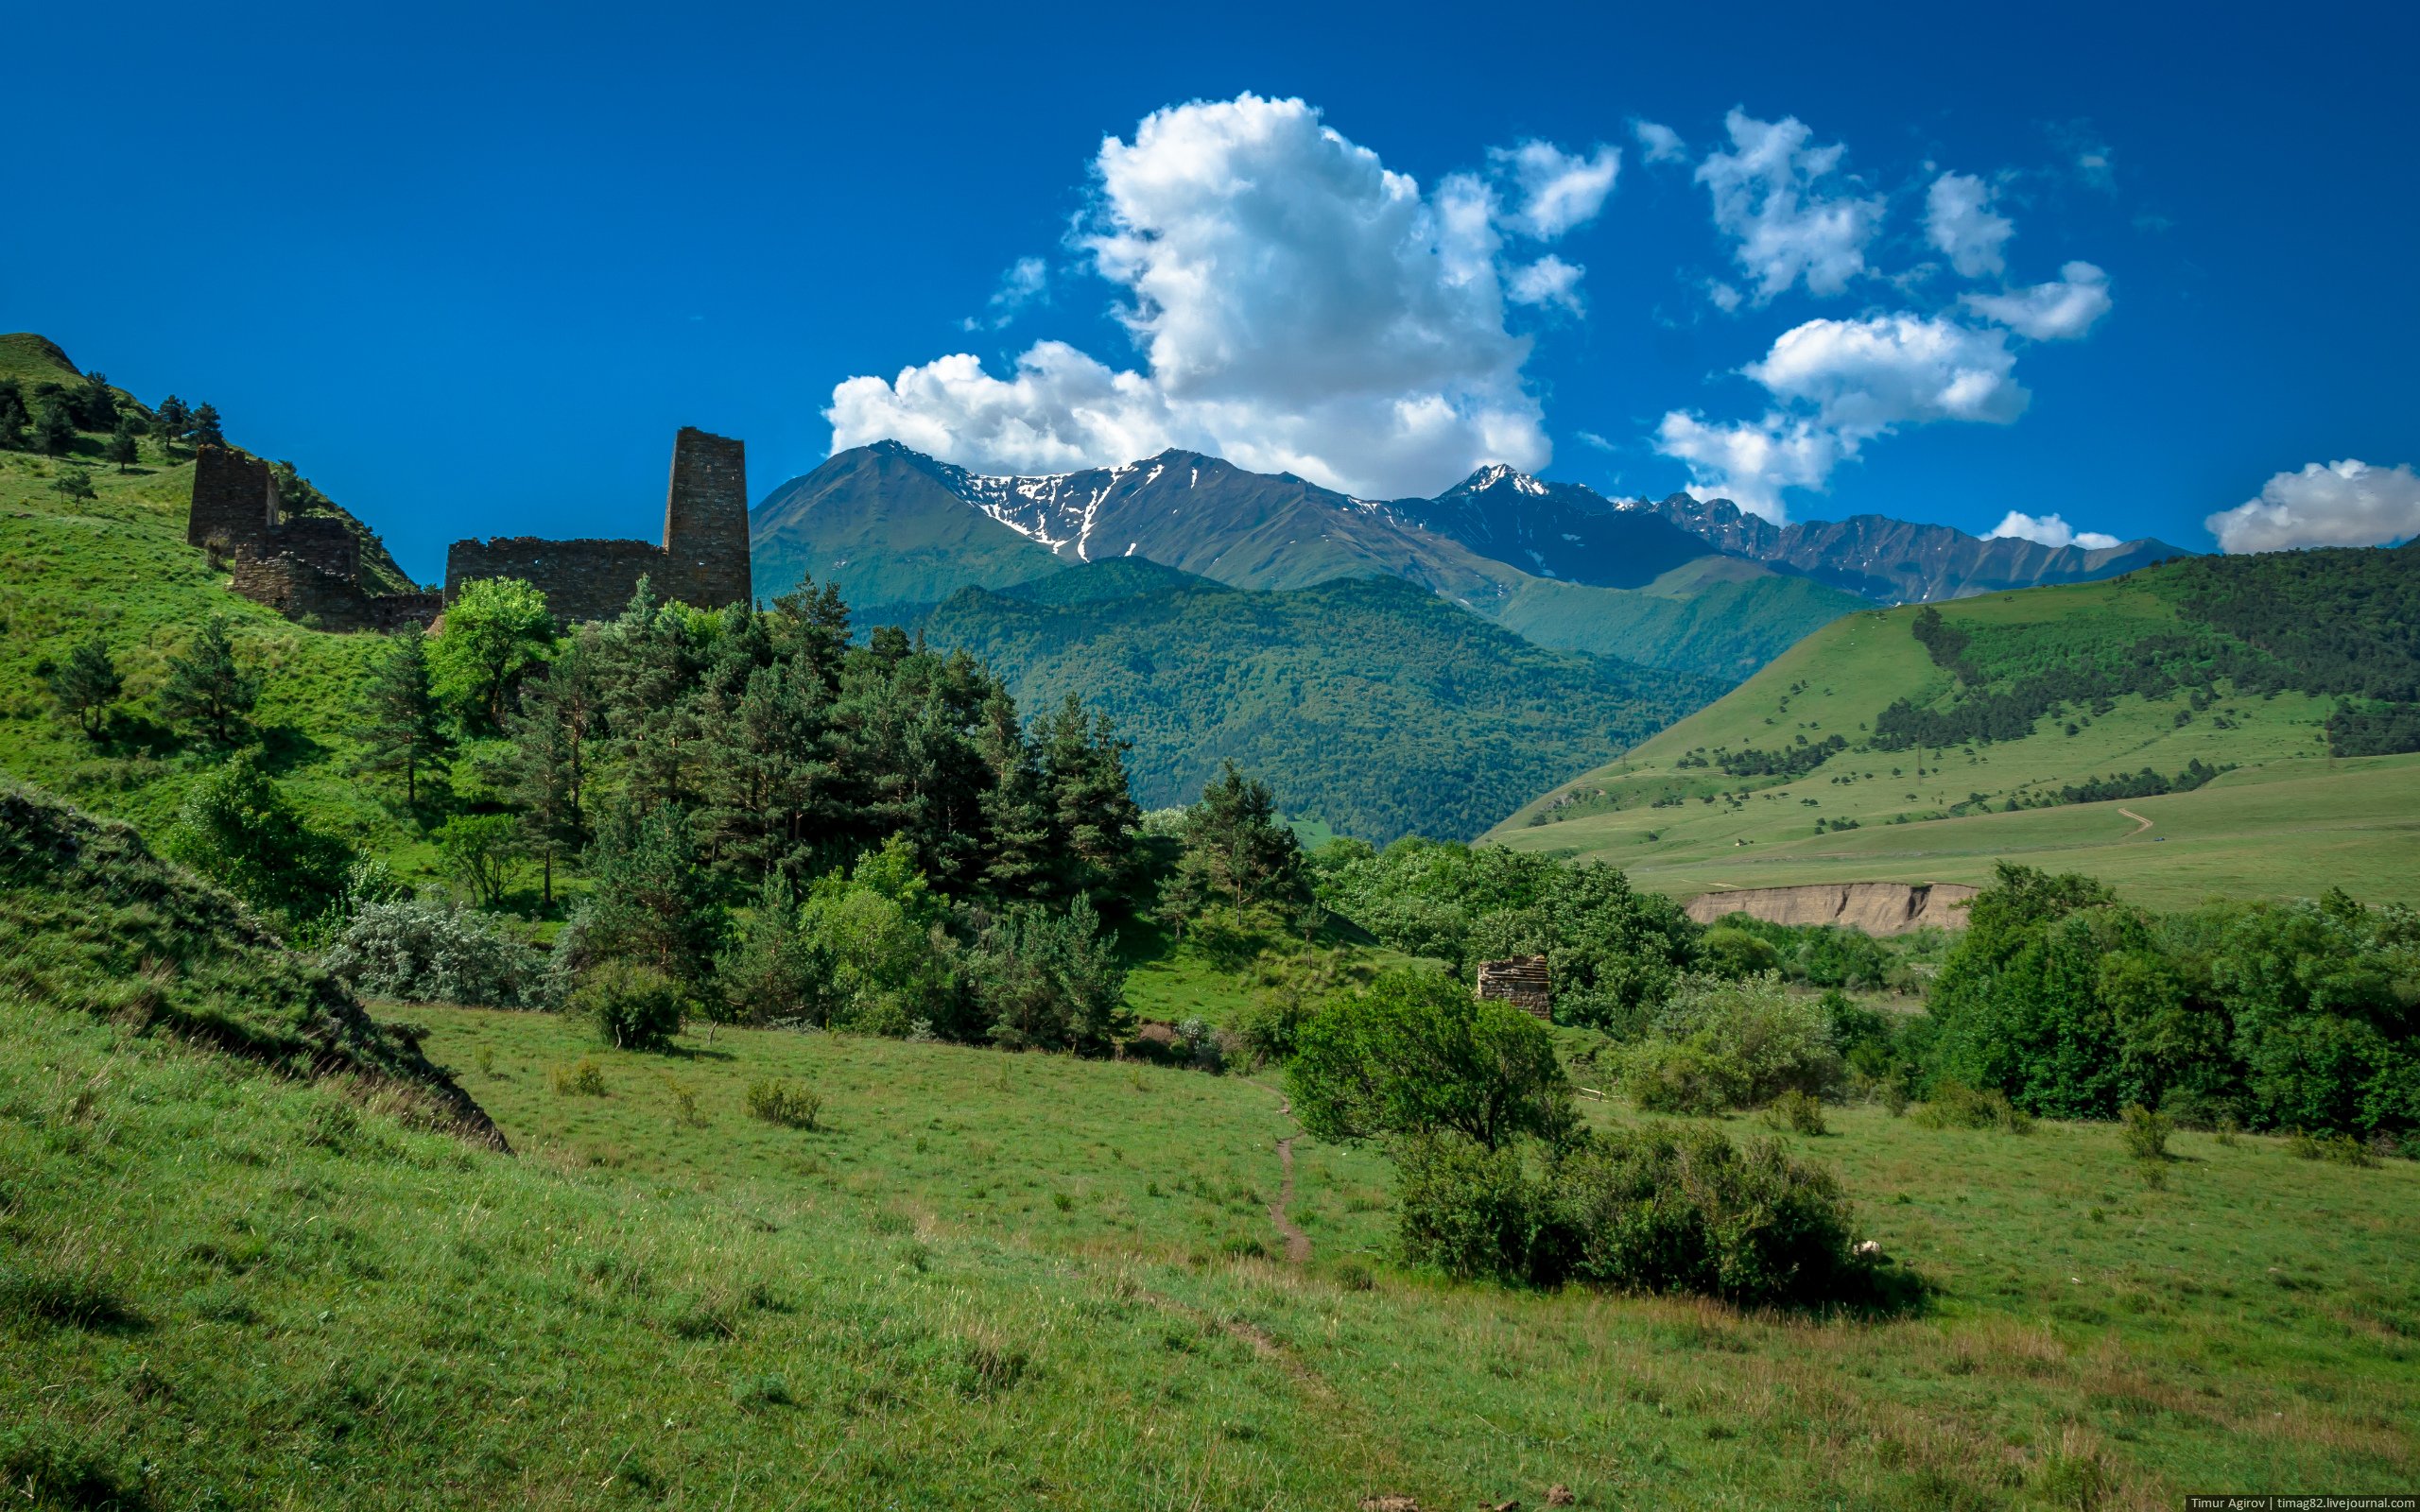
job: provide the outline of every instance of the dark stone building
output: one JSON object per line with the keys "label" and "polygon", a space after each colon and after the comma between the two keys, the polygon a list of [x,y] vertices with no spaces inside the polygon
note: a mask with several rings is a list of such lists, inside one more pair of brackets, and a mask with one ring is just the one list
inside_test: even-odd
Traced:
{"label": "dark stone building", "polygon": [[1542,1019],[1551,1017],[1552,994],[1548,960],[1544,956],[1523,956],[1482,962],[1478,966],[1476,992],[1478,999],[1502,1001]]}
{"label": "dark stone building", "polygon": [[711,609],[752,600],[744,442],[684,426],[677,434],[666,502],[664,543],[610,540],[554,541],[527,537],[458,541],[448,550],[444,595],[449,603],[468,580],[509,577],[525,579],[544,593],[559,622],[614,618],[626,607],[643,576],[657,597]]}
{"label": "dark stone building", "polygon": [[294,620],[309,620],[327,629],[387,631],[407,627],[425,627],[441,612],[441,595],[427,593],[372,593],[361,583],[361,542],[345,521],[327,515],[287,516],[284,509],[276,473],[263,461],[231,448],[205,444],[197,450],[187,541],[229,558],[232,591],[273,608]]}

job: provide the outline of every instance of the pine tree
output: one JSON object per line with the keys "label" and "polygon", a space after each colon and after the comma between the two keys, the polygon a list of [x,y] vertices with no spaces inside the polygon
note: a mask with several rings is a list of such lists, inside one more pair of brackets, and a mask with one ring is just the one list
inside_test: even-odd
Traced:
{"label": "pine tree", "polygon": [[588,855],[588,869],[596,883],[585,934],[588,944],[601,955],[643,961],[696,990],[706,986],[728,927],[728,912],[717,897],[712,875],[700,864],[686,814],[666,803],[642,816],[622,805],[611,812]]}
{"label": "pine tree", "polygon": [[32,408],[32,438],[35,449],[52,456],[64,455],[69,452],[77,435],[73,412],[63,397],[55,394],[38,397]]}
{"label": "pine tree", "polygon": [[556,863],[576,853],[585,839],[585,824],[579,801],[580,744],[574,722],[563,717],[562,710],[538,695],[547,684],[538,683],[524,692],[523,710],[507,722],[508,744],[497,764],[495,786],[518,813],[524,851],[542,863],[542,904],[552,905],[552,874]]}
{"label": "pine tree", "polygon": [[358,710],[361,736],[369,749],[362,766],[372,772],[401,772],[406,783],[406,805],[417,806],[417,778],[423,769],[434,767],[444,760],[453,744],[444,727],[442,709],[433,691],[425,636],[417,630],[397,635],[388,655],[376,665]]}
{"label": "pine tree", "polygon": [[257,699],[262,680],[259,675],[244,671],[236,662],[224,616],[214,614],[206,621],[184,655],[167,658],[168,679],[157,696],[160,713],[170,725],[192,729],[216,744],[229,745],[248,730],[248,718]]}
{"label": "pine tree", "polygon": [[89,472],[80,467],[71,466],[62,470],[52,485],[54,490],[71,500],[89,501],[96,497]]}
{"label": "pine tree", "polygon": [[1114,725],[1104,713],[1088,719],[1079,696],[1070,693],[1062,708],[1038,730],[1044,791],[1062,854],[1062,870],[1073,891],[1082,891],[1101,906],[1118,896],[1132,880],[1137,862],[1140,812],[1131,798],[1123,756],[1132,744],[1116,738]]}
{"label": "pine tree", "polygon": [[192,411],[178,396],[171,394],[162,401],[154,416],[154,431],[162,445],[164,454],[173,456],[176,443],[187,437],[193,419]]}
{"label": "pine tree", "polygon": [[989,845],[982,879],[986,890],[1005,901],[1037,896],[1048,885],[1053,832],[1040,767],[1021,728],[1014,704],[1004,690],[995,689],[983,707],[982,721],[976,733],[977,748],[993,780],[979,800]]}
{"label": "pine tree", "polygon": [[1201,801],[1186,813],[1184,830],[1185,850],[1179,865],[1180,878],[1198,881],[1199,890],[1244,909],[1266,909],[1291,916],[1308,905],[1311,896],[1308,875],[1301,849],[1291,830],[1277,819],[1273,796],[1265,782],[1243,776],[1231,760],[1223,763],[1221,774],[1205,787]]}
{"label": "pine tree", "polygon": [[73,404],[81,429],[97,432],[115,429],[120,417],[117,396],[109,385],[105,374],[95,371],[86,376],[83,387],[74,395]]}
{"label": "pine tree", "polygon": [[85,735],[95,737],[106,721],[107,711],[123,693],[123,681],[101,636],[96,632],[76,646],[65,664],[51,674],[46,680],[62,712],[77,718]]}
{"label": "pine tree", "polygon": [[220,418],[214,405],[204,403],[195,409],[191,418],[191,434],[197,445],[225,445]]}
{"label": "pine tree", "polygon": [[140,459],[137,423],[131,413],[122,412],[116,416],[113,432],[104,453],[106,459],[115,464],[121,475]]}

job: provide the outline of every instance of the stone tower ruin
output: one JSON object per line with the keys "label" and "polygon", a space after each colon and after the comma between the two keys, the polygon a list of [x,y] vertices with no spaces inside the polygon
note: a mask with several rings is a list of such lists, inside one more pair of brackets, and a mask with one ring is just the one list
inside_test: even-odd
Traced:
{"label": "stone tower ruin", "polygon": [[334,630],[392,630],[428,626],[441,610],[439,595],[425,593],[372,593],[361,582],[362,541],[345,521],[329,515],[286,515],[275,472],[266,462],[232,448],[207,444],[197,449],[188,525],[188,541],[226,558],[232,592],[274,609],[292,619]]}
{"label": "stone tower ruin", "polygon": [[677,434],[667,491],[664,544],[624,540],[553,541],[528,537],[459,541],[448,550],[444,597],[450,603],[469,580],[508,577],[524,579],[542,591],[558,622],[608,619],[622,612],[644,576],[657,597],[711,609],[752,600],[744,442],[684,426]]}

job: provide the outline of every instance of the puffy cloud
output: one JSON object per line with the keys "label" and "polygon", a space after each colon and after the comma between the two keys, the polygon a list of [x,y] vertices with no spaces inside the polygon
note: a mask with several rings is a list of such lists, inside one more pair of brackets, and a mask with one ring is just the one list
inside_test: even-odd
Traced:
{"label": "puffy cloud", "polygon": [[1685,142],[1674,129],[1651,121],[1638,119],[1632,122],[1633,132],[1640,146],[1644,160],[1651,163],[1685,162],[1688,155]]}
{"label": "puffy cloud", "polygon": [[1519,192],[1519,206],[1508,222],[1514,230],[1539,239],[1551,240],[1595,217],[1613,190],[1620,163],[1620,150],[1599,144],[1587,159],[1564,152],[1550,143],[1532,139],[1512,148],[1492,149],[1491,162],[1511,175]]}
{"label": "puffy cloud", "polygon": [[1028,303],[1046,296],[1048,280],[1047,263],[1037,255],[1018,258],[1003,274],[999,285],[988,301],[986,314],[981,317],[969,317],[963,321],[964,330],[973,331],[1004,327]]}
{"label": "puffy cloud", "polygon": [[2075,530],[2056,512],[2038,517],[2013,510],[2008,512],[1998,525],[1987,534],[1986,539],[2021,539],[2054,548],[2075,546],[2089,550],[2113,547],[2122,543],[2118,537],[2099,532]]}
{"label": "puffy cloud", "polygon": [[2064,265],[2061,279],[1999,295],[1968,295],[1962,302],[1978,314],[2033,340],[2080,339],[2113,306],[2106,273],[2090,263],[2076,261]]}
{"label": "puffy cloud", "polygon": [[1956,272],[1969,278],[2001,274],[2006,267],[2001,247],[2014,232],[2013,221],[1991,211],[1993,192],[1979,177],[1945,172],[1934,180],[1927,194],[1926,232],[1932,246],[1948,256]]}
{"label": "puffy cloud", "polygon": [[2420,535],[2420,478],[2408,464],[2384,469],[2349,459],[2326,464],[2310,463],[2296,472],[2282,472],[2271,477],[2256,499],[2206,517],[2204,524],[2229,554],[2319,546],[2360,546],[2383,544]]}
{"label": "puffy cloud", "polygon": [[1811,130],[1792,116],[1769,124],[1735,109],[1725,116],[1732,150],[1710,153],[1699,165],[1695,178],[1708,186],[1716,227],[1737,241],[1734,258],[1757,280],[1759,300],[1771,300],[1802,280],[1811,294],[1837,294],[1866,268],[1863,249],[1878,227],[1885,208],[1883,198],[1842,193],[1831,187],[1845,149],[1840,145],[1811,146]]}
{"label": "puffy cloud", "polygon": [[1576,288],[1585,269],[1549,253],[1533,263],[1512,269],[1507,278],[1506,297],[1515,303],[1528,305],[1555,304],[1580,315],[1584,309]]}
{"label": "puffy cloud", "polygon": [[1787,518],[1781,491],[1787,488],[1820,489],[1835,467],[1856,448],[1839,434],[1773,411],[1758,421],[1715,426],[1693,415],[1674,410],[1664,416],[1657,432],[1658,451],[1687,462],[1702,497],[1720,493],[1744,509],[1780,524]]}
{"label": "puffy cloud", "polygon": [[836,387],[829,410],[836,450],[888,437],[963,465],[1018,472],[1122,462],[1174,444],[1216,452],[1249,469],[1294,472],[1355,493],[1382,496],[1431,491],[1488,460],[1536,470],[1550,457],[1538,403],[1521,382],[1530,342],[1507,330],[1497,200],[1475,176],[1448,176],[1430,192],[1331,129],[1303,101],[1243,96],[1157,111],[1128,140],[1105,139],[1096,161],[1096,200],[1077,241],[1101,275],[1127,292],[1121,317],[1144,356],[1143,371],[1116,370],[1061,342],[1036,344],[1003,380],[962,353],[902,370],[896,378],[853,377]]}
{"label": "puffy cloud", "polygon": [[1688,463],[1695,481],[1777,523],[1787,517],[1781,495],[1789,488],[1821,489],[1838,464],[1857,457],[1864,443],[1906,425],[1949,421],[2009,424],[2024,411],[2031,395],[2014,377],[2014,358],[2002,333],[1901,313],[1856,320],[1816,319],[1785,332],[1763,358],[1740,370],[1763,386],[1778,404],[1759,421],[1720,426],[1678,410],[1666,415],[1658,430],[1658,450]]}

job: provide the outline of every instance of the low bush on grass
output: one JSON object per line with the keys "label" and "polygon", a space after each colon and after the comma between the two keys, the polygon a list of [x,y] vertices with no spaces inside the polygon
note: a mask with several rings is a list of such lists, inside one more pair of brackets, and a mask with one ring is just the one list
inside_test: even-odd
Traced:
{"label": "low bush on grass", "polygon": [[606,1096],[607,1086],[601,1068],[593,1060],[584,1057],[573,1066],[555,1068],[550,1074],[551,1086],[560,1096]]}
{"label": "low bush on grass", "polygon": [[607,961],[596,967],[571,994],[571,1010],[593,1021],[602,1040],[616,1048],[639,1052],[666,1048],[682,1027],[685,1004],[681,988],[670,977],[651,967],[620,961]]}
{"label": "low bush on grass", "polygon": [[1689,977],[1654,1019],[1650,1032],[1626,1054],[1621,1079],[1625,1090],[1644,1111],[1696,1115],[1762,1105],[1789,1091],[1818,1097],[1837,1091],[1846,1075],[1824,1005],[1792,997],[1773,975],[1739,981]]}
{"label": "low bush on grass", "polygon": [[797,1087],[779,1079],[752,1081],[745,1093],[745,1105],[752,1117],[781,1126],[812,1130],[816,1127],[821,1106],[821,1097],[810,1089]]}
{"label": "low bush on grass", "polygon": [[1852,1254],[1852,1211],[1829,1172],[1792,1160],[1777,1141],[1762,1140],[1740,1148],[1714,1129],[1651,1128],[1590,1134],[1557,1148],[1541,1144],[1489,1149],[1449,1135],[1407,1143],[1402,1153],[1399,1239],[1406,1259],[1461,1277],[1485,1277],[1547,1285],[1569,1282],[1625,1291],[1691,1293],[1748,1305],[1813,1305],[1850,1298],[1862,1291],[1862,1274]]}
{"label": "low bush on grass", "polygon": [[1808,1136],[1822,1136],[1828,1132],[1821,1102],[1804,1091],[1787,1091],[1767,1106],[1764,1116],[1769,1125]]}
{"label": "low bush on grass", "polygon": [[364,903],[321,957],[324,967],[366,995],[410,1001],[448,1002],[489,1006],[520,1006],[532,1000],[540,974],[538,953],[501,934],[488,918],[452,903],[423,897]]}
{"label": "low bush on grass", "polygon": [[1978,1090],[1952,1079],[1936,1085],[1931,1099],[1910,1108],[1908,1117],[1922,1127],[1937,1129],[1994,1129],[2015,1134],[2029,1133],[2034,1125],[2031,1117],[2014,1108],[2005,1094],[1996,1089]]}
{"label": "low bush on grass", "polygon": [[2138,1105],[2129,1105],[2121,1112],[2121,1136],[2130,1154],[2139,1161],[2155,1162],[2168,1159],[2168,1141],[2174,1128],[2172,1119]]}

